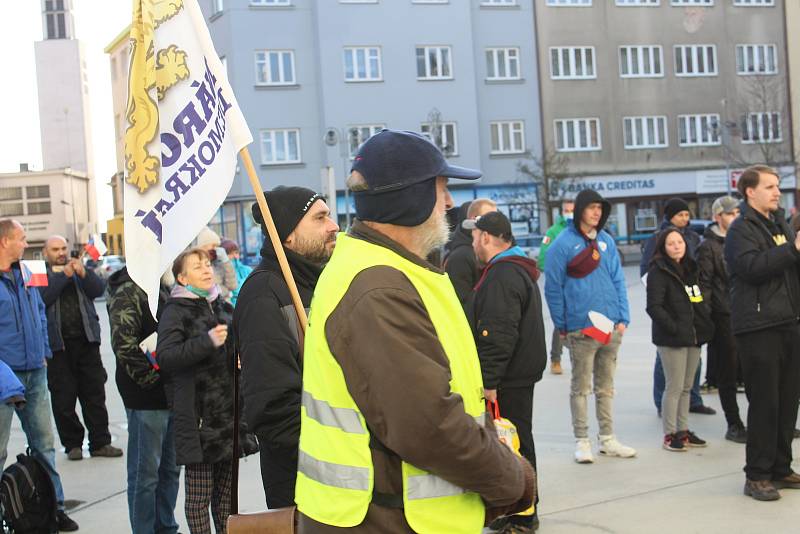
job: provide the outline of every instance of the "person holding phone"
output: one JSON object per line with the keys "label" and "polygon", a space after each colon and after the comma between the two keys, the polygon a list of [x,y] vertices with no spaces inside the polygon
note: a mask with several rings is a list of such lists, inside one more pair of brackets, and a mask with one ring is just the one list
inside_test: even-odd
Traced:
{"label": "person holding phone", "polygon": [[156,351],[162,375],[166,379],[165,390],[167,401],[174,418],[174,434],[177,465],[185,465],[185,512],[191,533],[211,533],[208,511],[210,507],[217,534],[225,531],[225,525],[231,510],[231,472],[233,431],[233,372],[234,342],[228,335],[228,327],[232,319],[233,307],[221,297],[220,289],[215,283],[211,260],[206,250],[195,248],[184,252],[174,261],[172,271],[177,283],[172,290],[158,325],[158,339]]}
{"label": "person holding phone", "polygon": [[235,269],[226,252],[226,249],[221,246],[221,240],[220,236],[208,227],[201,230],[196,239],[196,247],[200,248],[208,254],[212,265],[215,283],[219,288],[221,297],[227,302],[231,302],[233,293],[238,287],[238,282]]}

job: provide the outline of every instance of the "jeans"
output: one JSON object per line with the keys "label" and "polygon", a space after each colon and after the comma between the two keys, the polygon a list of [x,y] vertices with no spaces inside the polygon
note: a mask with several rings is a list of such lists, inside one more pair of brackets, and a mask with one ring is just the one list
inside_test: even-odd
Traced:
{"label": "jeans", "polygon": [[128,482],[127,492],[130,522],[133,534],[176,534],[178,529],[174,513],[179,488],[180,468],[176,464],[176,456],[174,440],[173,417],[168,410],[128,410],[128,443],[127,460]]}
{"label": "jeans", "polygon": [[688,430],[688,422],[690,390],[696,373],[697,365],[700,359],[700,347],[670,347],[660,346],[658,349],[665,373],[666,384],[662,402],[663,414],[663,430],[665,434],[673,434],[678,431]]}
{"label": "jeans", "polygon": [[13,415],[15,410],[19,418],[29,446],[33,455],[43,462],[54,485],[58,509],[63,511],[64,493],[60,477],[55,466],[54,438],[52,426],[46,367],[30,371],[14,371],[26,390],[25,394],[26,402],[23,408],[19,409],[7,404],[0,405],[0,469],[4,468]]}
{"label": "jeans", "polygon": [[[655,406],[660,413],[662,409],[661,404],[665,387],[665,378],[660,355],[657,350],[654,368],[653,381],[653,395]],[[690,407],[703,406],[703,401],[700,392],[701,363],[698,362],[697,368],[690,395]]]}
{"label": "jeans", "polygon": [[615,330],[608,345],[604,345],[578,331],[568,333],[566,343],[569,348],[572,369],[570,403],[574,436],[578,439],[588,438],[588,396],[593,391],[595,396],[596,410],[601,435],[613,435],[613,420],[612,413],[614,390],[614,379],[617,355],[621,342],[621,335]]}

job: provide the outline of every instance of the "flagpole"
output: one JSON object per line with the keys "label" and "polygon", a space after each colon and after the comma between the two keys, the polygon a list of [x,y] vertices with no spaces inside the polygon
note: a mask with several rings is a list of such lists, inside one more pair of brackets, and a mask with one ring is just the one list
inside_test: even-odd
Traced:
{"label": "flagpole", "polygon": [[246,145],[239,152],[253,189],[270,239],[277,256],[283,276],[288,286],[300,325],[302,333],[306,332],[307,320],[305,309],[302,303],[281,242],[279,237],[259,180],[247,147]]}

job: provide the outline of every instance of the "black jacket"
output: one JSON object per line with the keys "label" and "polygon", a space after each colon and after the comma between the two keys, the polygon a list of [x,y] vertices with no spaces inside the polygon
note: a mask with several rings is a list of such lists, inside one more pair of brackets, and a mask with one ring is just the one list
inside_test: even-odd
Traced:
{"label": "black jacket", "polygon": [[730,315],[729,277],[724,259],[724,248],[725,238],[715,231],[718,227],[717,222],[706,228],[703,241],[697,251],[697,261],[699,269],[699,283],[704,299],[709,303],[712,314]]}
{"label": "black jacket", "polygon": [[174,419],[175,445],[178,465],[201,463],[208,464],[231,460],[233,443],[233,377],[234,337],[230,333],[224,346],[215,349],[207,331],[223,322],[230,326],[233,308],[218,296],[213,302],[191,295],[183,286],[176,286],[162,313],[158,327],[157,360],[166,379],[165,391]]}
{"label": "black jacket", "polygon": [[518,256],[506,256],[487,265],[475,291],[470,314],[483,376],[484,388],[490,389],[531,386],[540,380],[547,361],[545,334],[542,312],[542,299],[536,280],[539,275],[536,262],[526,257]]}
{"label": "black jacket", "polygon": [[[794,246],[795,234],[786,222],[782,208],[775,212],[772,220],[767,220],[745,202],[740,205],[741,215],[731,225],[725,240],[725,259],[730,277],[731,318],[734,335],[795,323],[800,315],[800,283],[798,269],[800,254]],[[787,242],[778,245],[774,237],[775,233],[783,235]]]}
{"label": "black jacket", "polygon": [[87,268],[85,277],[81,278],[76,274],[68,278],[63,272],[54,273],[48,263],[47,267],[48,287],[39,287],[47,312],[48,334],[50,347],[53,352],[64,350],[65,345],[61,333],[61,314],[60,297],[63,291],[71,284],[75,284],[81,313],[81,317],[87,342],[100,344],[101,338],[99,319],[93,301],[102,295],[105,289],[105,284],[91,269]]}
{"label": "black jacket", "polygon": [[[302,384],[302,369],[298,339],[299,326],[288,288],[283,278],[274,250],[268,244],[262,251],[262,261],[246,280],[239,293],[234,314],[234,328],[242,369],[242,393],[244,404],[243,416],[251,431],[258,436],[261,446],[270,449],[296,449],[299,443]],[[321,269],[287,248],[286,253],[303,305],[308,309]]]}
{"label": "black jacket", "polygon": [[479,273],[478,261],[473,250],[471,232],[463,229],[459,226],[455,231],[453,238],[448,245],[448,251],[444,263],[444,267],[462,304],[467,300],[479,278]]}
{"label": "black jacket", "polygon": [[696,262],[687,256],[682,262],[683,272],[679,271],[678,265],[671,260],[662,258],[654,260],[648,273],[647,284],[647,312],[652,319],[652,341],[656,346],[677,347],[699,346],[711,340],[714,328],[710,316],[710,309],[705,299],[699,302],[691,302],[687,289],[698,287],[698,268]]}
{"label": "black jacket", "polygon": [[[664,219],[658,231],[648,238],[645,243],[640,264],[640,277],[649,271],[651,260],[655,252],[656,243],[659,232],[673,225],[669,220]],[[693,259],[697,259],[697,250],[701,241],[700,236],[688,227],[679,230],[683,236],[687,246],[687,255]]]}
{"label": "black jacket", "polygon": [[[109,276],[107,306],[111,332],[111,343],[116,359],[115,381],[126,409],[143,410],[166,410],[167,406],[163,382],[159,371],[155,369],[138,345],[157,330],[157,323],[149,308],[146,294],[129,276],[126,267]],[[169,295],[166,287],[162,286],[159,297],[159,315]]]}

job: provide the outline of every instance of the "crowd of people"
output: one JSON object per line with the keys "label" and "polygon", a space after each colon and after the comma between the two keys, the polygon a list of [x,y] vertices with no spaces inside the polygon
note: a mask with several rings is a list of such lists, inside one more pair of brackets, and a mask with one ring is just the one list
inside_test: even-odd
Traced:
{"label": "crowd of people", "polygon": [[[346,186],[353,194],[357,219],[341,234],[322,195],[303,187],[278,187],[265,194],[301,302],[310,316],[305,330],[271,240],[265,236],[259,264],[252,270],[241,261],[237,244],[205,228],[162,276],[158,312],[152,316],[146,295],[123,268],[104,283],[77,258],[69,258],[66,240],[54,235],[44,247],[49,283],[39,290],[26,287],[18,263],[27,245],[23,227],[14,220],[0,220],[0,305],[0,357],[24,386],[24,403],[17,392],[0,409],[0,447],[4,464],[13,412],[18,414],[33,454],[45,463],[57,493],[59,529],[69,531],[79,528],[63,511],[64,496],[56,466],[51,412],[68,460],[82,460],[85,423],[90,456],[119,457],[123,451],[111,445],[94,299],[106,292],[117,384],[128,417],[127,491],[131,529],[134,534],[177,533],[175,511],[182,465],[184,469],[186,521],[192,534],[226,531],[238,458],[259,453],[265,504],[272,509],[296,506],[298,532],[479,532],[484,525],[507,534],[531,532],[539,528],[537,464],[532,424],[534,389],[547,367],[550,338],[550,372],[562,375],[562,348],[569,350],[571,382],[569,392],[576,463],[592,464],[597,454],[625,459],[638,453],[615,436],[613,400],[617,358],[630,318],[626,284],[616,241],[604,228],[612,207],[598,192],[587,189],[563,204],[561,215],[545,237],[538,263],[514,242],[511,223],[491,199],[477,199],[454,210],[447,179],[477,180],[480,172],[450,165],[434,145],[416,133],[383,130],[361,145]],[[702,238],[689,228],[688,203],[674,198],[665,205],[663,226],[645,245],[641,267],[656,354],[653,398],[663,424],[662,449],[678,452],[708,444],[689,428],[689,412],[712,414],[699,395],[701,348],[705,344],[727,423],[726,439],[746,445],[744,493],[758,500],[775,500],[781,488],[800,488],[800,476],[790,469],[800,389],[800,240],[779,207],[778,175],[769,167],[755,166],[743,172],[738,185],[741,201],[726,195],[712,203],[714,221]],[[499,441],[493,417],[511,421],[519,440],[518,450]],[[745,382],[749,405],[745,426],[736,401],[737,382]],[[588,402],[594,394],[598,440],[591,440]],[[267,236],[266,224],[256,202],[252,214]],[[545,302],[554,326],[552,333],[544,327]],[[459,212],[453,232],[446,213]],[[81,402],[83,424],[75,413],[75,402]]]}

